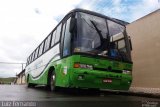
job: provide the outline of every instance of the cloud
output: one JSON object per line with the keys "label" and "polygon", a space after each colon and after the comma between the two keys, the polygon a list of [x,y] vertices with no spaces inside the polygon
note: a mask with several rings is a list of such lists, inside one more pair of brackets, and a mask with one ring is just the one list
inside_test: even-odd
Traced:
{"label": "cloud", "polygon": [[132,6],[128,9],[130,9],[131,12],[132,10],[132,19],[130,20],[134,21],[132,20],[136,20],[154,11],[160,8],[160,5],[157,0],[142,0],[142,2],[136,5],[134,6],[136,7]]}
{"label": "cloud", "polygon": [[[159,8],[160,8],[158,1],[159,0],[13,0],[1,0],[0,3],[0,50],[1,48],[0,55],[0,62],[26,62],[27,57],[28,57],[31,53],[40,43],[51,31],[57,24],[68,12],[77,7],[94,11],[104,14],[104,15],[120,19],[131,22]],[[10,74],[11,75],[15,75],[15,72],[20,72],[21,70],[21,65],[4,65],[0,64],[0,76],[4,74],[5,76]]]}
{"label": "cloud", "polygon": [[[31,53],[40,43],[51,31],[57,24],[58,22],[56,17],[63,16],[77,5],[81,0],[59,0],[55,1],[51,0],[13,0],[2,0],[4,1],[0,1],[0,31],[0,49],[1,47],[0,56],[0,62],[26,62],[27,57],[31,54]],[[21,65],[6,65],[0,64],[0,76],[15,76],[16,71],[17,73],[21,71]]]}
{"label": "cloud", "polygon": [[83,0],[82,2],[86,1],[84,4],[83,2],[81,6],[78,7],[83,7],[88,6],[86,7],[92,10],[103,14],[107,16],[112,17],[126,21],[131,22],[152,12],[159,8],[160,8],[160,3],[158,3],[158,0],[97,0],[99,1],[93,0]]}
{"label": "cloud", "polygon": [[96,4],[97,3],[103,1],[101,0],[82,0],[78,6],[76,7],[88,10],[92,10],[93,12],[94,7]]}

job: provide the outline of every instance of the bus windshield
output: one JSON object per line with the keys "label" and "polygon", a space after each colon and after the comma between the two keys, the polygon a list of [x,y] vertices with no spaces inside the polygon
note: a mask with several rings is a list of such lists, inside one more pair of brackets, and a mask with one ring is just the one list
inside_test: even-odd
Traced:
{"label": "bus windshield", "polygon": [[76,53],[82,53],[100,56],[107,57],[114,59],[120,60],[127,61],[130,59],[128,54],[130,53],[127,50],[125,37],[126,38],[123,33],[125,29],[125,27],[117,23],[110,20],[89,14],[81,12],[77,12],[76,16],[77,18],[77,33],[74,37],[74,48],[73,52]]}

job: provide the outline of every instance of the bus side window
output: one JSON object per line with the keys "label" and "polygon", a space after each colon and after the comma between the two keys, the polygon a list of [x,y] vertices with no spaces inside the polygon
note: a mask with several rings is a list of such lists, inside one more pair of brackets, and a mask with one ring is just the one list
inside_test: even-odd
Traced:
{"label": "bus side window", "polygon": [[44,52],[45,52],[50,48],[50,44],[51,34],[45,39]]}
{"label": "bus side window", "polygon": [[30,55],[28,59],[28,64],[30,64]]}
{"label": "bus side window", "polygon": [[31,55],[31,61],[32,63],[33,56],[33,52]]}
{"label": "bus side window", "polygon": [[34,53],[36,52],[33,52],[32,55],[32,63],[34,59]]}
{"label": "bus side window", "polygon": [[32,55],[30,55],[30,64],[32,61]]}
{"label": "bus side window", "polygon": [[39,48],[37,48],[35,52],[35,58],[34,58],[35,60],[38,56],[38,52]]}
{"label": "bus side window", "polygon": [[54,43],[60,42],[59,41],[60,39],[61,27],[62,24],[60,24],[57,28],[56,37],[55,38],[55,42]]}
{"label": "bus side window", "polygon": [[61,39],[62,37],[61,42],[61,46],[62,46],[61,50],[62,54],[61,54],[63,57],[63,51],[64,39],[65,31],[66,27],[66,23],[67,22],[63,23],[62,30],[62,35]]}
{"label": "bus side window", "polygon": [[27,66],[29,62],[29,58],[27,58],[27,61],[26,66]]}
{"label": "bus side window", "polygon": [[64,35],[63,49],[63,57],[70,55],[71,51],[70,49],[71,47],[71,34],[69,30],[70,24],[70,22],[71,18],[70,18],[67,20],[66,27]]}
{"label": "bus side window", "polygon": [[42,42],[39,48],[39,52],[38,56],[42,55],[43,51],[44,42]]}
{"label": "bus side window", "polygon": [[53,41],[55,41],[56,31],[55,29],[52,34],[52,35],[51,47],[54,46],[55,42]]}

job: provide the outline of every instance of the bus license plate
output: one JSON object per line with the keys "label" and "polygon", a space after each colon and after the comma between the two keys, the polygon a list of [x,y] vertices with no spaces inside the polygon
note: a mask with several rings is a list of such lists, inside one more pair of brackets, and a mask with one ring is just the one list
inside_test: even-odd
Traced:
{"label": "bus license plate", "polygon": [[104,79],[103,82],[106,83],[112,83],[112,79]]}

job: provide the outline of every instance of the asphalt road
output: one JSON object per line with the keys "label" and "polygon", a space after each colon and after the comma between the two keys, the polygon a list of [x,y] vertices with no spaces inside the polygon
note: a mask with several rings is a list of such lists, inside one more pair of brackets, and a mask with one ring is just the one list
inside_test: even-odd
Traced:
{"label": "asphalt road", "polygon": [[123,94],[114,93],[103,91],[95,92],[97,91],[79,90],[73,90],[62,89],[57,92],[53,92],[47,91],[44,87],[28,88],[24,85],[0,85],[0,107],[20,106],[22,107],[26,106],[39,107],[56,107],[54,106],[63,107],[91,107],[89,106],[96,107],[160,107],[160,99],[156,98],[152,98],[140,96],[123,95]]}

